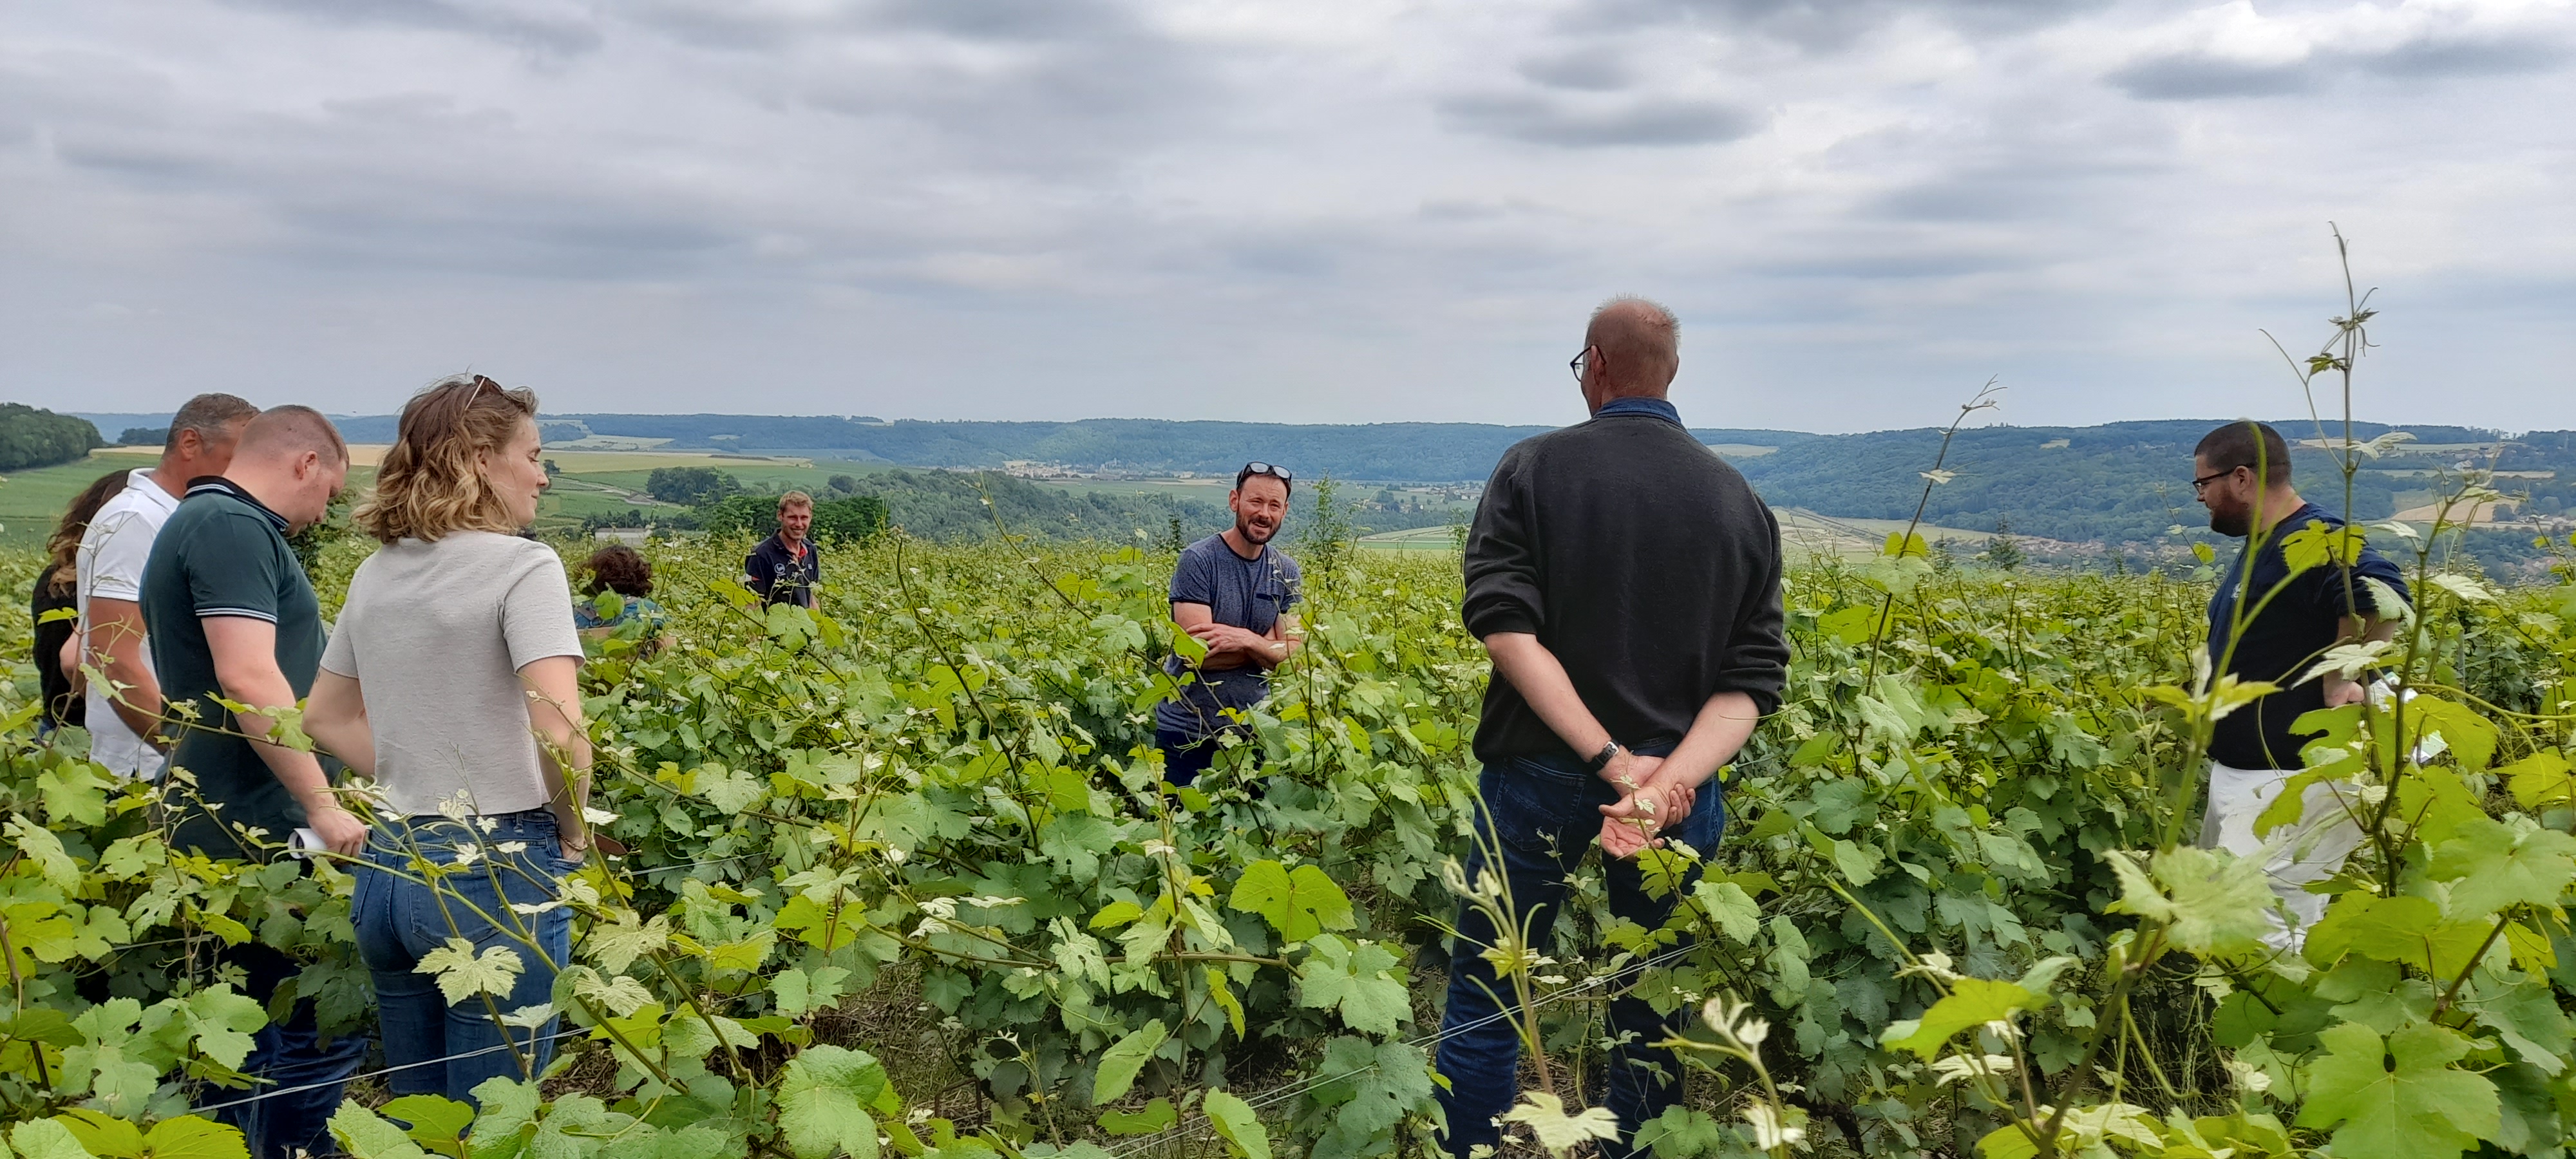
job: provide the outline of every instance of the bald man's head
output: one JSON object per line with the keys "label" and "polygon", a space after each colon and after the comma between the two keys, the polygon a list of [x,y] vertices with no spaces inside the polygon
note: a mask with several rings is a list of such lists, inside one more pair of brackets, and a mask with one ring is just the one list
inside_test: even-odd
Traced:
{"label": "bald man's head", "polygon": [[1664,398],[1678,370],[1678,321],[1668,309],[1642,297],[1622,296],[1607,301],[1592,314],[1586,336],[1587,345],[1598,350],[1606,398],[1635,397]]}

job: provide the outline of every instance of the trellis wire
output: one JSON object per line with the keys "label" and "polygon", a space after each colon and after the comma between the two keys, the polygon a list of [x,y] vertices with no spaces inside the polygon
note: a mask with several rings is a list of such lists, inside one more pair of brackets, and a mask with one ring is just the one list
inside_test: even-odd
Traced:
{"label": "trellis wire", "polygon": [[[1676,960],[1699,947],[1694,944],[1679,946],[1644,961],[1609,974],[1600,975],[1541,998],[1529,1004],[1528,1009],[1535,1010],[1592,989],[1632,971],[1643,971]],[[1257,1113],[1308,1092],[1376,1069],[1376,1062],[1332,1076],[1315,1076],[1246,1102],[1248,1107]],[[1114,1159],[1123,1159],[1168,1142],[1176,1133],[1184,1137],[1204,1126],[1204,1114],[1132,1141],[1110,1153]],[[1448,1038],[1515,1016],[1516,1010],[1504,1009],[1478,1020],[1408,1040],[1406,1045],[1418,1048],[1434,1047]]]}
{"label": "trellis wire", "polygon": [[[506,1042],[442,1057],[391,1066],[338,1079],[273,1090],[215,1105],[192,1108],[192,1113],[210,1113],[281,1096],[343,1085],[396,1072],[430,1066],[518,1047],[520,1043]],[[589,1027],[571,1027],[547,1036],[543,1040],[549,1043],[563,1038],[588,1033]]]}

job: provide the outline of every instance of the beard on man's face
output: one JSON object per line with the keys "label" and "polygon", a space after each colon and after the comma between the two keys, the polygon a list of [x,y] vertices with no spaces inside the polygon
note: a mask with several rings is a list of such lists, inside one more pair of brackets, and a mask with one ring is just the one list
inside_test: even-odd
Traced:
{"label": "beard on man's face", "polygon": [[2250,512],[2245,510],[2228,510],[2213,506],[2209,514],[2209,525],[2212,530],[2232,538],[2243,538],[2250,532],[2251,522]]}
{"label": "beard on man's face", "polygon": [[1246,541],[1255,545],[1265,544],[1275,533],[1278,527],[1274,524],[1266,526],[1257,525],[1248,517],[1238,516],[1237,531]]}

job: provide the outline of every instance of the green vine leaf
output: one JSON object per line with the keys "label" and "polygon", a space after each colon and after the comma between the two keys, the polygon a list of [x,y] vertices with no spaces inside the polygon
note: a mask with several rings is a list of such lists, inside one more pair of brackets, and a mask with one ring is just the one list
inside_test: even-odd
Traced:
{"label": "green vine leaf", "polygon": [[1262,859],[1246,867],[1228,901],[1232,909],[1259,914],[1290,943],[1305,941],[1326,930],[1353,929],[1354,916],[1347,894],[1317,866],[1301,865],[1291,872],[1276,861]]}
{"label": "green vine leaf", "polygon": [[2258,862],[2187,845],[2157,852],[2150,857],[2116,851],[2105,855],[2122,886],[2122,897],[2109,908],[2166,924],[2172,944],[2197,954],[2237,955],[2261,952],[2277,902]]}
{"label": "green vine leaf", "polygon": [[1252,1108],[1240,1098],[1222,1089],[1208,1091],[1203,1107],[1212,1126],[1223,1140],[1234,1159],[1271,1159],[1270,1141],[1267,1131]]}
{"label": "green vine leaf", "polygon": [[1951,993],[1937,1001],[1920,1018],[1892,1023],[1882,1033],[1880,1043],[1888,1049],[1909,1051],[1928,1062],[1938,1055],[1951,1037],[1961,1031],[1993,1023],[2009,1023],[2015,1013],[2044,1008],[2047,998],[2015,982],[1961,977],[1951,983]]}
{"label": "green vine leaf", "polygon": [[883,1067],[868,1053],[834,1046],[810,1046],[787,1063],[778,1088],[779,1128],[796,1159],[826,1159],[844,1153],[857,1159],[876,1159],[880,1152],[878,1125],[869,1109],[886,1110],[891,1093]]}
{"label": "green vine leaf", "polygon": [[94,1155],[64,1123],[56,1119],[37,1119],[20,1123],[10,1129],[8,1139],[20,1159],[95,1159]]}
{"label": "green vine leaf", "polygon": [[442,993],[451,1005],[477,994],[507,997],[524,967],[523,960],[515,950],[504,946],[484,947],[478,955],[473,942],[461,937],[450,937],[446,944],[423,955],[414,968],[415,972],[434,975]]}
{"label": "green vine leaf", "polygon": [[1095,1105],[1104,1105],[1116,1101],[1125,1095],[1144,1066],[1162,1046],[1169,1032],[1161,1019],[1154,1019],[1127,1035],[1101,1055],[1094,1081],[1092,1100]]}
{"label": "green vine leaf", "polygon": [[1298,968],[1298,1004],[1304,1006],[1338,1011],[1344,1022],[1353,1028],[1381,1036],[1392,1035],[1412,1011],[1398,959],[1382,946],[1368,941],[1354,945],[1334,935],[1322,935],[1311,943],[1313,951]]}
{"label": "green vine leaf", "polygon": [[2556,749],[2544,749],[2495,771],[2506,781],[2517,803],[2526,809],[2537,809],[2549,805],[2576,801],[2576,768]]}
{"label": "green vine leaf", "polygon": [[2449,881],[2447,915],[2452,921],[2494,914],[2514,905],[2554,907],[2576,873],[2576,837],[2541,827],[2528,817],[2516,816],[2501,822],[2482,818],[2463,825],[2456,836],[2438,846],[2428,870],[2435,879]]}
{"label": "green vine leaf", "polygon": [[2301,1127],[2335,1127],[2332,1138],[2337,1154],[2399,1156],[2415,1159],[2457,1155],[2498,1132],[2501,1109],[2494,1083],[2482,1076],[2449,1068],[2469,1053],[2469,1041],[2441,1026],[2420,1023],[2400,1029],[2385,1040],[2367,1027],[2344,1023],[2327,1029],[2319,1036],[2326,1053],[2307,1067],[2308,1098],[2296,1119]]}

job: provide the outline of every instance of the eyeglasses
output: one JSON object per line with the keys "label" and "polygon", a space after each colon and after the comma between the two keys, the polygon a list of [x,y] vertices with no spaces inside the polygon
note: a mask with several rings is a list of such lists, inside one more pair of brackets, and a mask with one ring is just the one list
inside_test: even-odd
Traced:
{"label": "eyeglasses", "polygon": [[2208,485],[2217,480],[2233,474],[2238,470],[2245,469],[2240,466],[2230,468],[2204,476],[2193,479],[2192,486],[2196,494],[2203,492]]}
{"label": "eyeglasses", "polygon": [[1293,482],[1294,475],[1287,469],[1263,462],[1256,461],[1247,463],[1239,475],[1246,478],[1257,475],[1275,477],[1284,483]]}
{"label": "eyeglasses", "polygon": [[1569,367],[1578,384],[1584,382],[1587,366],[1597,348],[1593,346],[1588,346],[1569,362]]}

